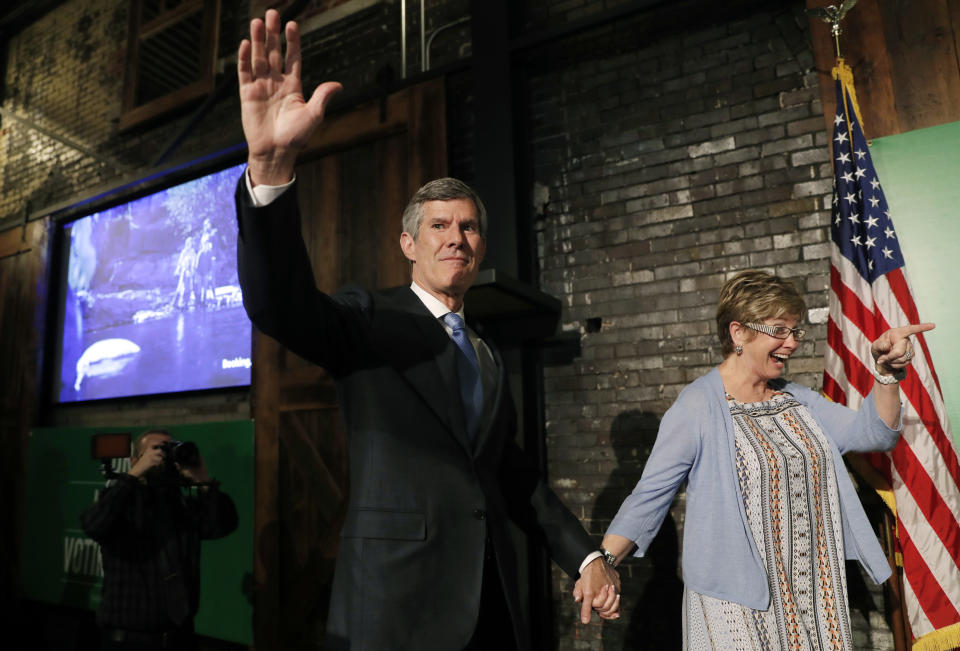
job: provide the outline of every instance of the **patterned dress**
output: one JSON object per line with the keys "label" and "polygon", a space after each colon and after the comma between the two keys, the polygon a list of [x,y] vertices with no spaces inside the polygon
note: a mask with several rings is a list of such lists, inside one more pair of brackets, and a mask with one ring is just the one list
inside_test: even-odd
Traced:
{"label": "patterned dress", "polygon": [[834,460],[827,439],[807,409],[786,393],[778,392],[767,402],[741,403],[727,396],[734,424],[737,468],[739,483],[752,536],[764,560],[771,597],[770,607],[765,611],[754,610],[735,603],[684,590],[684,648],[696,651],[766,650],[789,651],[801,650],[846,651],[853,649],[848,608],[839,497],[834,472]]}

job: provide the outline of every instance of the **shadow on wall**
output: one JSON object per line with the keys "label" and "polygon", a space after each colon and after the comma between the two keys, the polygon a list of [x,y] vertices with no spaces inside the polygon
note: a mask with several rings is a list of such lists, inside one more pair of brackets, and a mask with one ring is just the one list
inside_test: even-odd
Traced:
{"label": "shadow on wall", "polygon": [[[602,638],[604,651],[650,648],[667,651],[682,648],[681,615],[683,584],[678,575],[679,543],[677,523],[669,512],[643,558],[630,557],[620,565],[622,589],[621,617],[619,621],[604,624]],[[650,455],[659,429],[660,418],[652,414],[631,410],[618,415],[611,426],[610,445],[616,457],[617,466],[610,476],[607,485],[598,496],[591,515],[594,526],[607,528],[624,500],[634,488]]]}

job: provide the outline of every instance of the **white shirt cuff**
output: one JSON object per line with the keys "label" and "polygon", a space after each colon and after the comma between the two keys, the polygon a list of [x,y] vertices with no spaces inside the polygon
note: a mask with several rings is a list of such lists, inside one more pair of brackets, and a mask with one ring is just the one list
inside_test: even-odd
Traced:
{"label": "white shirt cuff", "polygon": [[581,563],[578,574],[582,574],[587,565],[596,559],[602,557],[603,554],[599,551],[594,551],[587,555],[583,562]]}
{"label": "white shirt cuff", "polygon": [[255,207],[263,207],[271,203],[287,190],[295,181],[295,174],[292,180],[285,184],[277,186],[265,185],[252,186],[248,167],[244,175],[246,187],[253,203]]}

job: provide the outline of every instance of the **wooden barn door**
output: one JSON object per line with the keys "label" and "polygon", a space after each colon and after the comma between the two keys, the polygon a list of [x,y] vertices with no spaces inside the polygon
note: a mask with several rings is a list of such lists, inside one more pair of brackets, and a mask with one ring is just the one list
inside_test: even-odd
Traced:
{"label": "wooden barn door", "polygon": [[21,594],[12,587],[19,584],[23,553],[20,547],[23,531],[25,496],[25,473],[29,430],[36,422],[37,405],[42,401],[38,391],[38,376],[44,341],[42,335],[45,321],[48,256],[51,222],[48,217],[0,233],[0,370],[0,449],[4,450],[0,458],[0,522],[4,522],[5,532],[0,538],[0,587],[0,611],[7,613],[22,612]]}
{"label": "wooden barn door", "polygon": [[[334,384],[325,371],[303,360],[259,332],[255,340],[255,363],[252,395],[256,443],[255,599],[254,630],[257,649],[321,649],[333,571],[347,499],[348,467],[344,431],[337,405]],[[386,99],[326,120],[297,167],[299,199],[303,217],[303,232],[319,289],[330,292],[349,280],[374,289],[410,283],[409,265],[399,249],[400,216],[411,195],[426,181],[446,174],[445,108],[443,80],[435,80],[395,93]]]}

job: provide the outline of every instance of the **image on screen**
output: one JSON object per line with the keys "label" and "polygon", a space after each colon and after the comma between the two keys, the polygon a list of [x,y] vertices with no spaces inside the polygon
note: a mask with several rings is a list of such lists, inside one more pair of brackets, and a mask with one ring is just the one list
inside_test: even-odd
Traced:
{"label": "image on screen", "polygon": [[252,329],[243,307],[236,267],[237,230],[233,195],[242,164],[143,197],[82,218],[64,226],[67,265],[60,312],[62,316],[56,400],[67,402],[236,386],[250,384]]}

